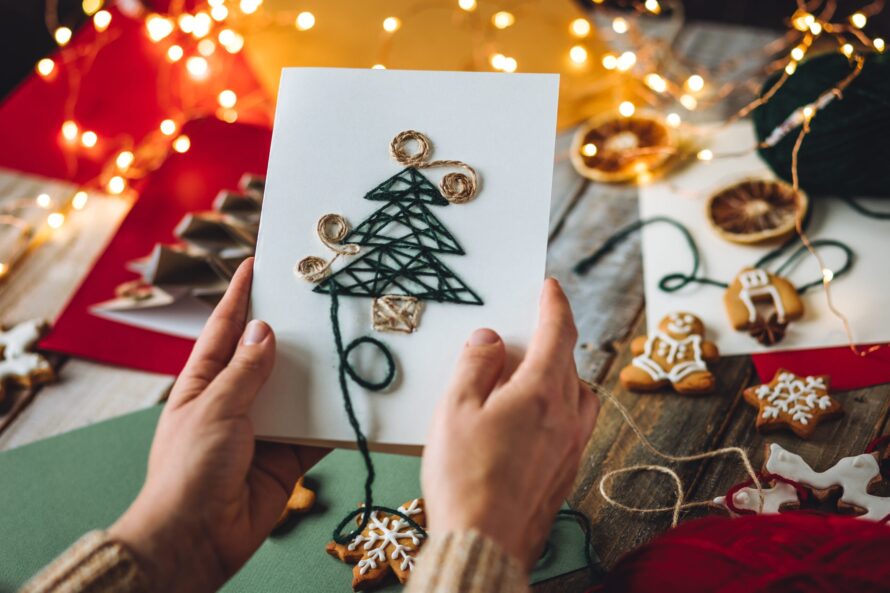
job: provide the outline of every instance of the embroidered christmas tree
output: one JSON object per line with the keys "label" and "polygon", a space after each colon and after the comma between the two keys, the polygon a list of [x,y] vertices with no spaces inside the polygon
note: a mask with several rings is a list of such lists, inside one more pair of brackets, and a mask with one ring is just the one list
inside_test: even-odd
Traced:
{"label": "embroidered christmas tree", "polygon": [[369,297],[375,299],[373,308],[374,326],[377,330],[410,332],[415,330],[421,301],[478,305],[483,304],[479,296],[438,258],[437,254],[464,255],[463,248],[429,208],[450,205],[437,188],[415,168],[410,166],[382,183],[367,194],[364,199],[385,203],[356,227],[343,239],[342,243],[360,245],[361,251],[351,262],[317,285],[314,291],[345,296]]}

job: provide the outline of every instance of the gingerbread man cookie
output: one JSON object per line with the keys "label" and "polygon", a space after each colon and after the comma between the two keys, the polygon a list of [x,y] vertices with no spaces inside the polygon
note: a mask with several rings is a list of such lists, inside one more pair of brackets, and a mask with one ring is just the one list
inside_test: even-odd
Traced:
{"label": "gingerbread man cookie", "polygon": [[788,280],[758,268],[746,268],[739,273],[729,286],[724,295],[724,303],[730,323],[735,330],[745,331],[756,327],[763,318],[757,311],[757,304],[771,305],[774,310],[775,324],[783,328],[790,321],[800,318],[803,314],[803,304],[796,289]]}
{"label": "gingerbread man cookie", "polygon": [[784,369],[779,369],[770,383],[749,387],[743,391],[744,399],[750,404],[758,408],[756,428],[763,432],[785,428],[791,429],[799,438],[809,439],[820,422],[837,418],[844,414],[841,405],[828,394],[829,376],[798,376]]}
{"label": "gingerbread man cookie", "polygon": [[[355,591],[367,590],[381,585],[389,573],[394,573],[402,585],[406,582],[414,566],[416,556],[423,541],[423,534],[412,528],[408,522],[396,515],[384,515],[377,511],[372,511],[367,527],[348,544],[329,543],[326,549],[328,553],[344,562],[354,564],[352,586]],[[425,528],[425,514],[423,508],[423,499],[415,499],[399,507],[398,510],[409,517],[419,525]],[[356,520],[360,525],[361,515]]]}
{"label": "gingerbread man cookie", "polygon": [[706,361],[715,361],[719,355],[716,345],[703,339],[704,325],[698,317],[690,313],[679,312],[665,316],[661,321],[656,332],[649,336],[638,337],[631,342],[631,351],[635,356],[631,363],[621,370],[620,379],[625,388],[636,391],[655,391],[670,384],[680,394],[701,394],[711,392],[716,384],[714,375],[707,369]]}
{"label": "gingerbread man cookie", "polygon": [[798,483],[812,490],[814,496],[823,501],[839,491],[838,507],[855,513],[857,518],[884,522],[890,515],[890,498],[874,496],[867,491],[882,479],[877,453],[870,453],[842,458],[835,465],[823,472],[816,472],[799,455],[789,452],[776,443],[767,446],[767,456],[764,466],[766,471]]}
{"label": "gingerbread man cookie", "polygon": [[313,507],[316,497],[315,492],[306,487],[304,483],[304,478],[300,477],[297,481],[286,505],[274,528],[278,528],[285,524],[293,514],[301,514],[309,511]]}
{"label": "gingerbread man cookie", "polygon": [[30,351],[36,344],[47,328],[46,324],[40,320],[31,320],[19,324],[8,330],[0,332],[0,397],[0,405],[6,398],[6,387],[11,384],[28,389],[38,385],[50,382],[55,379],[55,374],[49,362],[42,356]]}

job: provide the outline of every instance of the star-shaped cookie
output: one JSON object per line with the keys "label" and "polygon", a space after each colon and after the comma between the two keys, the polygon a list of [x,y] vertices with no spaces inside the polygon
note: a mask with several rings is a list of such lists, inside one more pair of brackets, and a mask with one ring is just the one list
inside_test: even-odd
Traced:
{"label": "star-shaped cookie", "polygon": [[[393,572],[402,584],[406,582],[414,566],[416,556],[423,541],[423,534],[412,528],[408,522],[396,515],[387,515],[377,511],[372,511],[367,527],[348,544],[329,543],[326,549],[328,553],[344,562],[354,564],[352,586],[355,591],[369,590],[382,584],[388,575]],[[397,509],[421,526],[425,528],[425,513],[423,509],[423,499],[413,499]],[[361,515],[355,518],[360,525]]]}
{"label": "star-shaped cookie", "polygon": [[807,439],[811,437],[819,423],[843,416],[842,406],[828,394],[830,377],[826,376],[798,376],[784,369],[778,369],[771,382],[744,389],[743,396],[748,403],[758,408],[756,424],[757,429],[764,432],[788,428],[801,438]]}
{"label": "star-shaped cookie", "polygon": [[50,364],[42,355],[30,352],[47,329],[46,324],[40,320],[31,320],[19,324],[8,330],[0,331],[0,405],[6,399],[6,387],[11,384],[28,389],[41,384],[50,382],[55,379],[55,374]]}
{"label": "star-shaped cookie", "polygon": [[286,523],[291,515],[304,513],[310,511],[315,502],[316,496],[315,492],[305,486],[303,477],[300,477],[297,481],[283,511],[274,528],[280,527]]}

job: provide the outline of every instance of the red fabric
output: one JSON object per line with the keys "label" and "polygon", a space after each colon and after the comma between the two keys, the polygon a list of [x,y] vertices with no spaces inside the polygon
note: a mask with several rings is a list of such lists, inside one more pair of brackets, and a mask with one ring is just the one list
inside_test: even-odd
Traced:
{"label": "red fabric", "polygon": [[[233,89],[240,98],[263,93],[241,54],[231,55],[219,48],[209,59],[212,75],[204,82],[191,82],[181,77],[184,60],[163,73],[165,44],[155,45],[147,38],[142,20],[131,20],[112,8],[112,26],[100,37],[111,42],[98,54],[88,74],[83,78],[73,117],[83,130],[94,130],[101,142],[93,149],[75,148],[76,158],[67,160],[60,132],[65,113],[69,67],[59,62],[49,81],[32,74],[0,107],[0,167],[84,183],[96,176],[103,162],[122,148],[114,138],[126,134],[138,141],[148,132],[156,130],[162,120],[173,115],[178,94],[190,107],[213,111],[218,93],[225,88]],[[208,208],[219,189],[234,189],[243,172],[265,174],[270,138],[268,115],[258,108],[239,110],[239,124],[226,124],[216,120],[199,120],[182,130],[191,137],[191,150],[183,156],[175,154],[155,173],[139,186],[140,198],[110,244],[58,320],[41,347],[123,366],[174,375],[182,368],[193,342],[108,321],[89,314],[86,308],[114,296],[114,286],[135,276],[123,267],[129,260],[147,255],[156,242],[173,241],[172,230],[186,212]],[[68,57],[96,42],[97,36],[92,26],[85,25],[64,51]],[[240,122],[261,123],[261,128]]]}
{"label": "red fabric", "polygon": [[736,518],[712,517],[688,522],[624,556],[607,576],[602,589],[605,593],[820,593],[847,591],[861,593],[890,592],[890,563],[886,559],[890,544],[890,528],[882,524],[842,516],[797,512],[776,515],[759,515]]}
{"label": "red fabric", "polygon": [[762,381],[769,381],[778,369],[783,368],[792,370],[799,375],[829,375],[831,379],[831,389],[836,390],[857,389],[890,382],[890,346],[885,346],[864,357],[859,357],[847,347],[842,347],[780,352],[751,355],[756,370]]}

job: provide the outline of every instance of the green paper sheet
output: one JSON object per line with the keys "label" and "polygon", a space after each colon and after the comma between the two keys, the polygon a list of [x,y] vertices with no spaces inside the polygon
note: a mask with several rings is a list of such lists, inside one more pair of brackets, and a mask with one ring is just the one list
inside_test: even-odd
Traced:
{"label": "green paper sheet", "polygon": [[[13,591],[88,530],[108,527],[128,506],[141,488],[149,449],[160,407],[115,419],[0,454],[0,591]],[[338,520],[357,505],[361,496],[364,470],[357,452],[340,450],[331,453],[307,474],[307,482],[319,495],[315,511],[297,518],[267,540],[251,560],[222,590],[228,592],[285,591],[298,592],[351,591],[351,567],[327,555],[324,549]],[[376,454],[375,503],[394,507],[419,495],[419,458]],[[582,531],[575,521],[562,519],[554,527],[548,551],[531,576],[534,583],[585,567]],[[380,591],[398,591],[397,583]]]}

